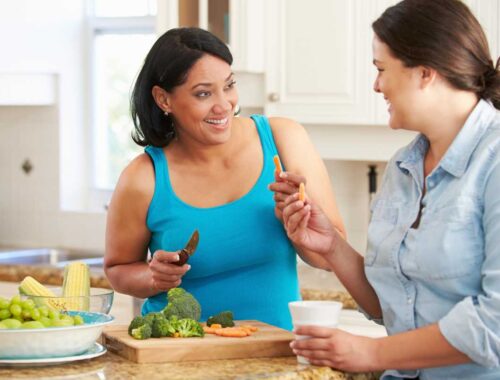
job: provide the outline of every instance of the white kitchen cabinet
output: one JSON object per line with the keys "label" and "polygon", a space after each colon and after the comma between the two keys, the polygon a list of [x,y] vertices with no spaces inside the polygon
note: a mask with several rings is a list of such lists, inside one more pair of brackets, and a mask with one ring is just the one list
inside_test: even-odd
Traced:
{"label": "white kitchen cabinet", "polygon": [[372,65],[371,42],[372,38],[371,23],[377,15],[376,1],[352,0],[317,0],[310,2],[299,0],[267,0],[266,5],[266,27],[267,31],[266,48],[266,98],[265,110],[268,115],[285,115],[303,123],[326,124],[375,124],[375,96],[372,89],[375,70]]}
{"label": "white kitchen cabinet", "polygon": [[0,105],[9,106],[45,106],[55,104],[57,96],[56,81],[56,76],[52,74],[40,73],[0,73]]}
{"label": "white kitchen cabinet", "polygon": [[251,73],[262,73],[264,69],[264,35],[265,31],[263,18],[264,8],[264,0],[158,0],[157,31],[159,35],[169,29],[181,26],[195,26],[209,30],[227,43],[234,57],[233,70]]}

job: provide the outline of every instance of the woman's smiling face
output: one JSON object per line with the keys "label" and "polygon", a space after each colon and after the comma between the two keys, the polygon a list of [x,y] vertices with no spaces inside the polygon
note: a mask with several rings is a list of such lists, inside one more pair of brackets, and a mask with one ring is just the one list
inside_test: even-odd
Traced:
{"label": "woman's smiling face", "polygon": [[167,95],[168,111],[173,118],[177,136],[185,136],[205,144],[218,144],[226,141],[230,138],[232,120],[238,101],[238,95],[235,85],[234,75],[229,64],[219,58],[206,54],[199,59],[188,72],[186,83],[176,87]]}
{"label": "woman's smiling face", "polygon": [[418,115],[419,81],[418,80],[418,68],[414,68],[406,67],[402,61],[394,57],[388,45],[383,42],[375,35],[373,39],[373,62],[379,72],[374,83],[374,91],[382,94],[388,105],[388,111],[390,116],[389,125],[392,129],[407,129],[412,130]]}

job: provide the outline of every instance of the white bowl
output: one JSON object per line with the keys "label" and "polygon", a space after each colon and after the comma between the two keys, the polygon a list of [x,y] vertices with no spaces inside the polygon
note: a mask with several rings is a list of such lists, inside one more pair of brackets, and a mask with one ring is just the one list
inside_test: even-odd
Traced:
{"label": "white bowl", "polygon": [[113,322],[114,317],[102,313],[88,312],[69,312],[70,315],[81,315],[85,323],[81,325],[64,327],[49,327],[41,329],[0,329],[0,359],[39,358],[61,357],[81,354],[90,349],[101,334],[104,326]]}

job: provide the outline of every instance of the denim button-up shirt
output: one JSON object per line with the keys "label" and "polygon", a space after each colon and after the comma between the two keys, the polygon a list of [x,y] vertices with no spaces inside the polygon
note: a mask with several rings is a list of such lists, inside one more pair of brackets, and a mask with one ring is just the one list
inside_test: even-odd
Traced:
{"label": "denim button-up shirt", "polygon": [[[422,135],[397,153],[388,164],[380,190],[371,205],[372,216],[368,232],[368,244],[365,259],[365,270],[368,279],[378,295],[383,312],[383,322],[389,334],[393,334],[419,328],[437,322],[441,332],[450,344],[468,356],[474,363],[413,371],[385,371],[384,379],[419,376],[423,379],[500,379],[500,233],[500,115],[490,103],[481,99],[435,169],[425,179],[423,174],[424,160],[429,141]],[[420,225],[416,228],[412,228],[421,208]],[[424,181],[426,192],[422,196]]]}

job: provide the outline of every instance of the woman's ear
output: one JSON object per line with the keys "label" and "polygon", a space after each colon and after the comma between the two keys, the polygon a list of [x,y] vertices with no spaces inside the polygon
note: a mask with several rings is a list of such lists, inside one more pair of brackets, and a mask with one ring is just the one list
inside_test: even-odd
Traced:
{"label": "woman's ear", "polygon": [[436,79],[437,75],[437,71],[434,69],[430,67],[426,66],[422,66],[419,68],[420,76],[421,88],[423,89],[427,87],[433,83]]}
{"label": "woman's ear", "polygon": [[169,97],[167,92],[159,86],[155,85],[152,89],[152,95],[155,101],[155,102],[158,106],[163,112],[170,112]]}

